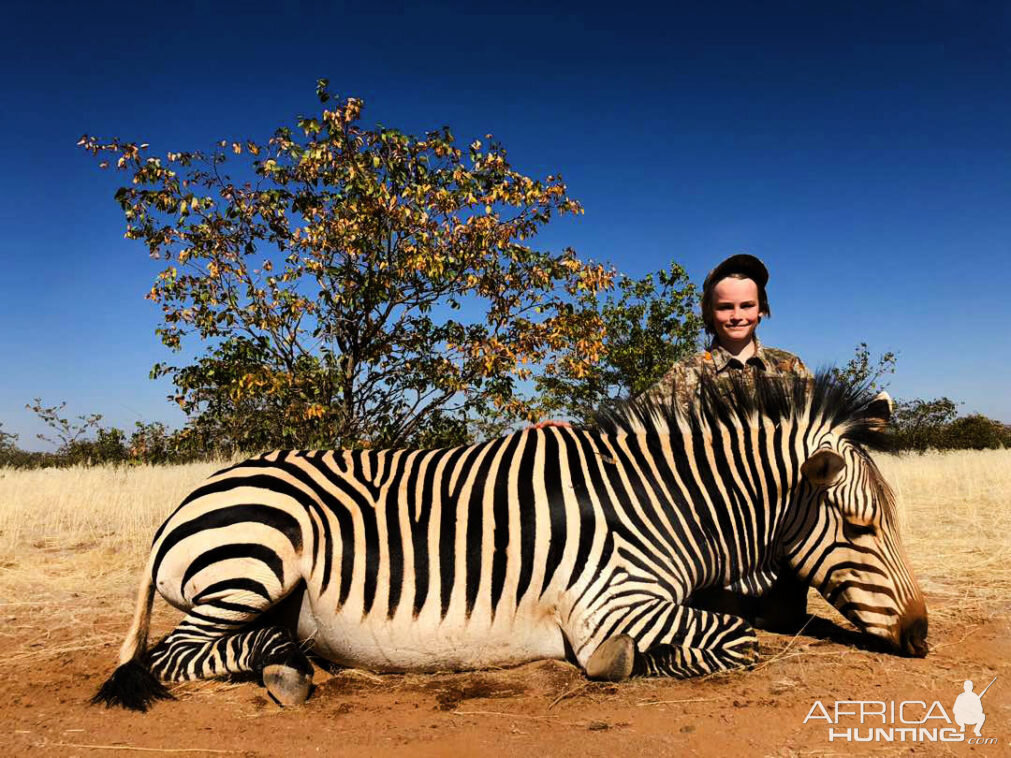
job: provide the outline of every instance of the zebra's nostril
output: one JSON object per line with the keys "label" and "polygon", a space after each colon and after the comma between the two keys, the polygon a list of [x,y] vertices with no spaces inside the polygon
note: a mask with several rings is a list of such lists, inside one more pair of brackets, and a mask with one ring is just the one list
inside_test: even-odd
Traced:
{"label": "zebra's nostril", "polygon": [[901,651],[905,654],[914,657],[925,657],[928,652],[928,646],[926,640],[928,629],[928,623],[926,617],[917,617],[909,623],[903,623],[900,645]]}

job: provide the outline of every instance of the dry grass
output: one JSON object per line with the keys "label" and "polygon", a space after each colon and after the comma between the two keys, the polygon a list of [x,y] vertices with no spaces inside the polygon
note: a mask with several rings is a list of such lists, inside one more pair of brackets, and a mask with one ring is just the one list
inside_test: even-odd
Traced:
{"label": "dry grass", "polygon": [[213,472],[223,467],[222,463],[202,463],[182,466],[152,467],[81,467],[19,471],[0,469],[0,559],[9,559],[28,546],[44,550],[86,550],[99,546],[124,550],[147,547],[154,531],[163,519],[193,487]]}
{"label": "dry grass", "polygon": [[1011,449],[984,451],[958,451],[905,456],[878,456],[879,466],[896,493],[901,512],[904,542],[908,556],[925,593],[933,599],[930,610],[932,621],[971,616],[987,618],[1008,612],[1011,601]]}
{"label": "dry grass", "polygon": [[[127,624],[138,570],[145,560],[151,536],[162,520],[194,486],[223,464],[211,463],[171,467],[107,468],[25,471],[0,470],[0,622],[0,646],[9,662],[71,652],[65,648],[45,643],[62,626],[75,624],[74,649],[114,641],[94,627],[94,619],[120,613]],[[878,457],[879,465],[898,495],[906,547],[912,564],[931,603],[931,622],[951,625],[1007,613],[1011,589],[1011,450]]]}
{"label": "dry grass", "polygon": [[[213,463],[182,466],[123,468],[102,467],[16,471],[0,469],[0,650],[8,666],[64,659],[68,654],[122,641],[100,628],[98,622],[111,616],[121,617],[127,627],[135,587],[155,529],[188,492],[223,464]],[[169,614],[156,613],[161,624]]]}

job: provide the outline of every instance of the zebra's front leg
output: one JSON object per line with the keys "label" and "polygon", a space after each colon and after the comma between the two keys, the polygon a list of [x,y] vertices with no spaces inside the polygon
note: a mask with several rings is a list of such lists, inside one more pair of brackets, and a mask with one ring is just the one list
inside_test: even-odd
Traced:
{"label": "zebra's front leg", "polygon": [[230,674],[253,673],[260,676],[269,693],[282,706],[298,705],[305,701],[311,688],[313,669],[290,630],[286,627],[273,625],[254,628],[248,627],[262,611],[257,605],[248,605],[231,598],[217,598],[196,604],[179,625],[149,652],[150,669],[155,676],[168,681],[182,681],[218,677]]}
{"label": "zebra's front leg", "polygon": [[684,678],[750,666],[757,658],[758,646],[754,629],[744,620],[733,615],[715,613],[659,601],[649,612],[629,612],[616,622],[609,624],[605,637],[585,663],[588,678],[609,681],[620,681],[632,676],[668,676]]}

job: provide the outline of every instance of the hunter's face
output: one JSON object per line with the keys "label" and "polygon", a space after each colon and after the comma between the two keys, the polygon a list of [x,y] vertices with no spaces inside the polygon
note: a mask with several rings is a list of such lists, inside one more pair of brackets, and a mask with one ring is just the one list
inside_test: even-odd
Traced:
{"label": "hunter's face", "polygon": [[751,341],[760,319],[760,304],[757,284],[752,279],[740,279],[727,277],[715,284],[713,292],[713,320],[717,338],[726,347],[744,345]]}

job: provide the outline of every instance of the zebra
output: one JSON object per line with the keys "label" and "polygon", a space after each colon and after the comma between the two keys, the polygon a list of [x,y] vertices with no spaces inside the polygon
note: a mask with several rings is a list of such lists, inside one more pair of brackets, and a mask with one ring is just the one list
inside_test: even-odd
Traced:
{"label": "zebra", "polygon": [[[382,671],[450,671],[510,665],[541,659],[568,659],[593,680],[615,681],[646,675],[687,677],[750,666],[759,658],[754,627],[739,616],[691,606],[692,593],[718,587],[759,596],[783,575],[816,589],[858,628],[903,655],[926,656],[927,611],[900,544],[894,497],[869,454],[885,445],[891,400],[821,372],[814,380],[774,378],[705,385],[691,414],[647,400],[619,403],[586,427],[530,429],[475,445],[435,450],[274,451],[221,470],[195,489],[157,530],[141,580],[132,624],[120,651],[119,665],[92,701],[145,711],[156,699],[172,697],[162,683],[246,673],[258,675],[272,697],[283,706],[300,704],[308,697],[313,671],[307,651],[339,665]],[[154,591],[187,615],[166,637],[146,649]]]}

